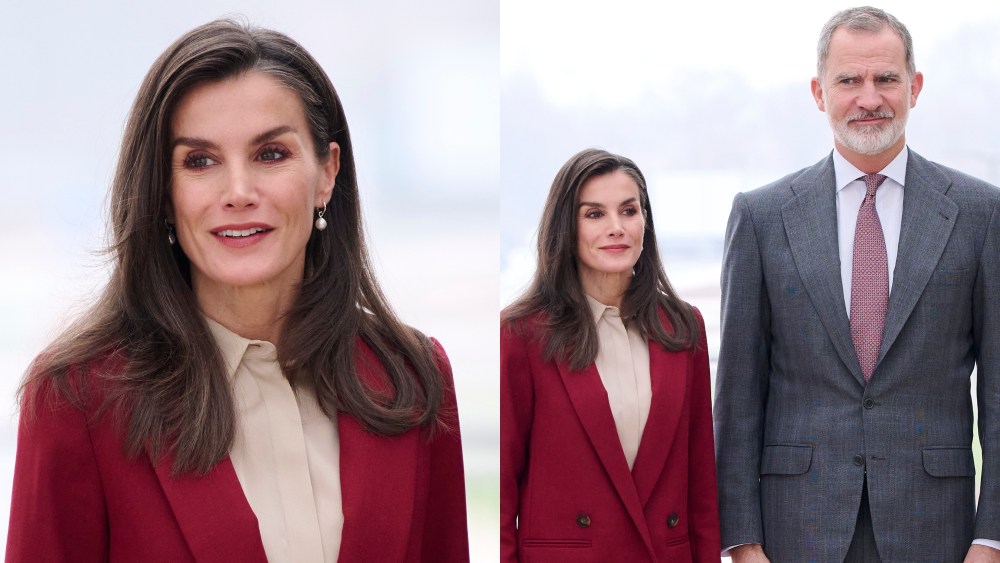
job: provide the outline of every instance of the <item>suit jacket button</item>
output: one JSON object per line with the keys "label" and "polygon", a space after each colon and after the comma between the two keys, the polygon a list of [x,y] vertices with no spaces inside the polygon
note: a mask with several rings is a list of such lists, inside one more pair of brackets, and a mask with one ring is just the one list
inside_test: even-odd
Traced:
{"label": "suit jacket button", "polygon": [[875,406],[875,401],[871,398],[867,398],[863,401],[863,405],[865,409],[871,409]]}
{"label": "suit jacket button", "polygon": [[858,454],[853,457],[853,461],[855,465],[860,466],[864,465],[864,458],[862,455]]}
{"label": "suit jacket button", "polygon": [[591,518],[586,514],[581,514],[577,517],[576,521],[579,527],[584,528],[588,528],[591,524]]}
{"label": "suit jacket button", "polygon": [[679,522],[679,514],[673,513],[668,516],[667,523],[668,527],[673,528],[677,526]]}

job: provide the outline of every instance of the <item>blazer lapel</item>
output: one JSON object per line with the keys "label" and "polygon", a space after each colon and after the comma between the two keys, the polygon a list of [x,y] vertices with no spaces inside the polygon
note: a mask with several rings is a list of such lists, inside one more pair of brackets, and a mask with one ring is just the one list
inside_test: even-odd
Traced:
{"label": "blazer lapel", "polygon": [[366,561],[404,561],[409,534],[401,535],[399,530],[409,530],[415,503],[416,467],[419,451],[420,429],[414,429],[398,436],[385,436],[369,433],[354,417],[338,412],[338,426],[340,441],[341,490],[344,519],[341,546],[341,560],[347,560],[347,554],[363,554]]}
{"label": "blazer lapel", "polygon": [[837,233],[836,199],[834,170],[831,156],[806,171],[791,183],[791,188],[796,195],[782,209],[782,216],[793,259],[804,287],[839,356],[860,384],[864,385],[864,379],[850,334],[850,326],[843,294]]}
{"label": "blazer lapel", "polygon": [[220,462],[205,476],[171,476],[171,469],[174,459],[173,454],[167,454],[155,467],[155,472],[184,537],[196,561],[200,563],[221,563],[236,561],[267,563],[259,533],[258,522],[246,499],[231,462],[228,456]]}
{"label": "blazer lapel", "polygon": [[558,370],[576,413],[606,471],[649,551],[653,553],[652,542],[636,486],[624,455],[610,408],[607,395],[595,365],[591,364],[583,371],[573,373],[564,362],[557,362]]}
{"label": "blazer lapel", "polygon": [[[669,352],[656,342],[649,341],[650,370],[652,397],[649,414],[643,433],[638,453],[633,468],[634,481],[641,502],[644,506],[659,481],[674,441],[686,397],[690,352]],[[661,312],[661,322],[666,322],[666,316]]]}
{"label": "blazer lapel", "polygon": [[880,362],[898,336],[930,278],[944,250],[958,215],[958,206],[945,195],[952,183],[932,165],[910,150],[904,189],[903,211],[898,251],[879,357]]}
{"label": "blazer lapel", "polygon": [[[340,470],[342,506],[344,519],[339,560],[405,561],[409,534],[401,534],[400,530],[409,530],[413,519],[418,468],[421,464],[420,455],[426,455],[426,448],[420,448],[420,440],[424,439],[421,428],[412,429],[400,435],[386,436],[369,432],[356,418],[339,411],[337,417],[340,447]],[[356,341],[354,357],[358,376],[365,385],[381,393],[392,393],[392,388],[384,369],[368,345],[360,338]]]}

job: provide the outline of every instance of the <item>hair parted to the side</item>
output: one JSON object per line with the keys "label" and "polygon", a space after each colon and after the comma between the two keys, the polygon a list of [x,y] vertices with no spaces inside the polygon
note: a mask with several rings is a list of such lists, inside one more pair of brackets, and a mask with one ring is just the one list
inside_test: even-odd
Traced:
{"label": "hair parted to the side", "polygon": [[[527,290],[503,312],[502,321],[515,324],[537,313],[544,313],[544,357],[566,362],[575,370],[582,370],[596,359],[598,345],[596,327],[579,278],[577,260],[577,209],[580,190],[591,178],[619,171],[626,173],[638,186],[642,211],[645,217],[642,252],[634,268],[634,274],[623,298],[621,312],[623,318],[634,320],[644,336],[672,351],[695,348],[700,331],[693,308],[678,298],[668,280],[659,255],[645,178],[634,162],[627,158],[598,149],[586,149],[571,157],[557,173],[548,195],[537,236],[537,265],[533,279]],[[666,314],[670,327],[662,325],[659,315],[660,309]]]}
{"label": "hair parted to the side", "polygon": [[[284,321],[277,348],[282,369],[293,384],[313,387],[322,410],[332,417],[338,409],[356,418],[372,432],[393,436],[417,426],[436,427],[444,384],[430,340],[398,320],[375,279],[365,245],[352,145],[341,102],[327,75],[302,46],[281,33],[226,19],[205,24],[183,35],[155,61],[141,85],[127,123],[110,196],[111,278],[97,302],[34,361],[20,390],[26,416],[42,391],[51,387],[79,406],[87,390],[71,381],[71,372],[85,370],[97,358],[112,356],[122,360],[124,367],[112,373],[89,373],[115,383],[102,403],[124,417],[126,453],[137,455],[149,451],[155,459],[172,451],[174,473],[205,473],[228,453],[235,434],[235,409],[221,355],[198,308],[190,283],[190,264],[179,245],[169,246],[164,225],[171,199],[171,117],[179,102],[194,86],[257,71],[272,76],[297,93],[302,102],[316,154],[321,162],[330,157],[329,142],[340,144],[340,168],[326,215],[329,228],[313,232],[307,244],[305,275]],[[392,391],[374,390],[359,379],[355,365],[355,342],[360,336],[375,352],[390,380]]]}
{"label": "hair parted to the side", "polygon": [[913,78],[916,72],[912,38],[906,27],[896,18],[890,14],[880,9],[868,6],[862,6],[843,10],[833,15],[824,26],[821,32],[817,48],[817,77],[821,82],[824,78],[831,39],[833,35],[838,29],[843,28],[851,32],[877,33],[887,26],[903,41],[906,65],[909,78]]}

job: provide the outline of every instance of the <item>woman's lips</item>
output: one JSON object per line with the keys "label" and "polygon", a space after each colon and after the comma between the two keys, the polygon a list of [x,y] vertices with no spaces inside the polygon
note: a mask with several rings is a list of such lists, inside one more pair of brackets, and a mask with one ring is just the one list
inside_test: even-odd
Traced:
{"label": "woman's lips", "polygon": [[218,241],[225,246],[232,248],[242,248],[256,244],[265,238],[273,229],[268,226],[260,224],[244,224],[240,225],[227,225],[211,230]]}
{"label": "woman's lips", "polygon": [[604,246],[599,248],[607,252],[616,253],[620,253],[624,252],[630,248],[628,245],[610,245]]}

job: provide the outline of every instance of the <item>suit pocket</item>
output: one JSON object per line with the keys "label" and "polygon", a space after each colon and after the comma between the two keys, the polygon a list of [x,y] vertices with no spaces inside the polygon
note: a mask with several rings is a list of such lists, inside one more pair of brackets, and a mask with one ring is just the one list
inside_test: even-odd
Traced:
{"label": "suit pocket", "polygon": [[[923,292],[922,300],[931,307],[950,306],[969,302],[972,289],[972,280],[968,270],[938,270],[934,271]],[[940,317],[931,317],[930,322],[940,322]],[[946,313],[942,310],[938,309],[937,314],[942,316]],[[952,317],[955,313],[948,313],[947,317]]]}
{"label": "suit pocket", "polygon": [[934,270],[928,283],[931,285],[952,286],[957,286],[962,285],[967,273],[967,270],[942,270]]}
{"label": "suit pocket", "polygon": [[796,445],[777,444],[773,445],[765,445],[762,453],[760,475],[800,475],[806,473],[810,467],[814,448],[810,445]]}
{"label": "suit pocket", "polygon": [[963,447],[934,447],[922,449],[922,458],[925,471],[930,475],[936,477],[975,477],[975,466],[971,448]]}
{"label": "suit pocket", "polygon": [[591,540],[565,539],[522,539],[521,542],[522,547],[539,547],[562,548],[589,548],[593,546]]}

